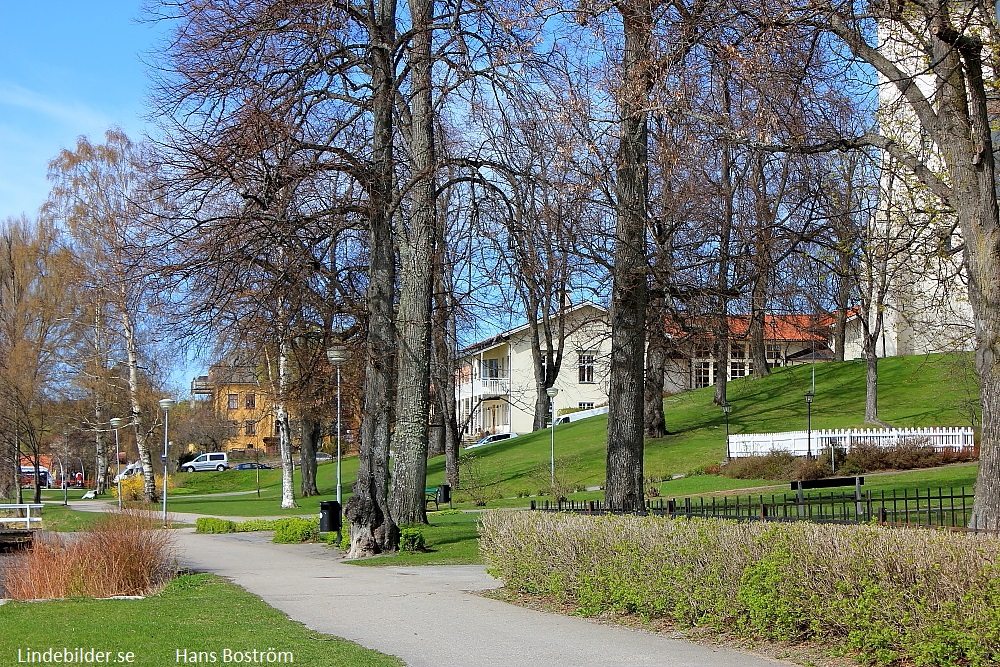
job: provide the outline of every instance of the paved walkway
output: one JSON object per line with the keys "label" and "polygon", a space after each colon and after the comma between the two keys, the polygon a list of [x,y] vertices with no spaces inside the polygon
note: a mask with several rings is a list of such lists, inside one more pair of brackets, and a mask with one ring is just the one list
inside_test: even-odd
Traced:
{"label": "paved walkway", "polygon": [[176,532],[180,561],[189,568],[223,576],[316,631],[341,637],[400,658],[411,667],[771,667],[790,664],[582,619],[535,611],[485,598],[473,593],[501,585],[479,566],[368,567],[342,563],[337,552],[321,545],[282,545],[270,543],[270,532],[204,536],[184,528]]}
{"label": "paved walkway", "polygon": [[[239,585],[313,630],[347,639],[400,658],[410,667],[773,667],[792,664],[585,619],[541,612],[488,599],[475,593],[503,585],[478,566],[368,567],[344,563],[337,551],[317,544],[281,545],[271,542],[271,533],[202,535],[189,528],[174,530],[180,563],[195,571],[215,573]],[[114,502],[79,501],[69,503],[73,510],[100,512],[115,508]],[[201,515],[170,512],[173,521],[192,524]],[[246,517],[219,517],[241,522]]]}

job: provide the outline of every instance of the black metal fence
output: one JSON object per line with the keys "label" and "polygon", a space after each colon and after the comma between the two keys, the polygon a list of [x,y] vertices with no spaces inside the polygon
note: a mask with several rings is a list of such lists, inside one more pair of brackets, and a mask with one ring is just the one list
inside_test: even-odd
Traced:
{"label": "black metal fence", "polygon": [[[707,517],[743,520],[793,521],[802,520],[827,523],[877,523],[967,530],[972,515],[973,491],[962,486],[960,489],[950,488],[880,491],[866,490],[858,493],[853,489],[849,491],[815,492],[800,497],[794,493],[763,495],[692,497],[648,500],[646,506],[647,513],[677,517]],[[601,501],[531,501],[531,510],[600,514],[608,511]],[[999,526],[982,526],[972,530],[998,533]]]}

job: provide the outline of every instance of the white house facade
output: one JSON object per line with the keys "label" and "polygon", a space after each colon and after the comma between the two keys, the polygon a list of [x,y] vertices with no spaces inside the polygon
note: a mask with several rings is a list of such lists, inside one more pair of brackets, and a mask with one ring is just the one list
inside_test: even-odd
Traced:
{"label": "white house facade", "polygon": [[[458,422],[466,437],[503,433],[525,433],[531,431],[534,419],[536,387],[530,327],[524,325],[467,347],[457,364],[456,399]],[[568,409],[585,410],[606,405],[608,400],[607,374],[610,351],[610,331],[607,310],[596,304],[585,302],[568,308],[560,315],[565,321],[565,338],[562,364],[554,386],[560,391],[554,400],[556,415]]]}

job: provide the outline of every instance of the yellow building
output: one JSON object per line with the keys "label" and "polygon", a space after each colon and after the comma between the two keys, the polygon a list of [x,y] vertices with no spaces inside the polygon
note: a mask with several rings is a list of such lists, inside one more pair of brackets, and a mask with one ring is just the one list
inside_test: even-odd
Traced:
{"label": "yellow building", "polygon": [[192,396],[209,396],[216,415],[229,423],[233,434],[225,440],[222,448],[226,451],[243,451],[250,453],[257,451],[264,455],[276,455],[278,443],[273,402],[258,374],[257,368],[249,365],[224,363],[212,365],[207,376],[199,376],[192,381]]}

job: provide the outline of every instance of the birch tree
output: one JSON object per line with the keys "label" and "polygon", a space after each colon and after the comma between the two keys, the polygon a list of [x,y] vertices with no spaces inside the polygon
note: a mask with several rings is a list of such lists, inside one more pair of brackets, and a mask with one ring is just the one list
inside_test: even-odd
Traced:
{"label": "birch tree", "polygon": [[143,407],[140,368],[144,363],[144,324],[148,324],[154,312],[153,303],[157,285],[145,254],[152,246],[148,225],[143,222],[151,215],[153,201],[147,185],[148,167],[139,148],[119,128],[106,131],[104,144],[92,144],[85,136],[79,139],[74,150],[64,150],[50,163],[49,178],[53,186],[45,212],[64,221],[86,264],[87,282],[97,299],[106,298],[114,318],[114,329],[120,337],[126,368],[131,417],[144,479],[144,501],[153,502],[157,497],[149,440],[156,425],[156,418],[147,416]]}

